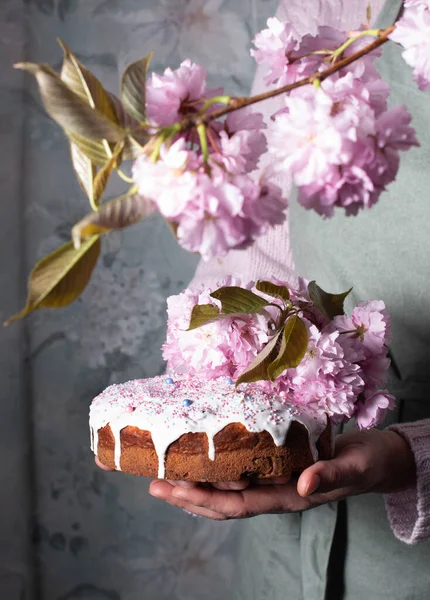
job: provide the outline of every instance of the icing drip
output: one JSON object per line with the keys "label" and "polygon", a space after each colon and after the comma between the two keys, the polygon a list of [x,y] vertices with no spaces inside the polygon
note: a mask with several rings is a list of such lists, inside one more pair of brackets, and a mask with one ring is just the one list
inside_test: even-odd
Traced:
{"label": "icing drip", "polygon": [[158,377],[151,379],[137,380],[109,387],[93,401],[90,410],[90,426],[92,433],[92,449],[97,455],[99,430],[109,424],[115,440],[115,465],[117,470],[121,470],[121,430],[128,426],[150,431],[158,459],[158,478],[165,478],[165,457],[169,446],[184,434],[192,432],[205,432],[208,439],[208,455],[211,460],[215,460],[214,436],[230,423],[241,423],[251,432],[268,431],[277,446],[284,445],[290,425],[294,420],[302,424],[308,431],[310,447],[314,461],[318,459],[316,444],[327,423],[326,419],[303,407],[295,407],[289,399],[263,389],[257,384],[243,384],[237,392],[227,379],[205,380],[178,375],[174,380],[170,378]]}
{"label": "icing drip", "polygon": [[208,436],[208,456],[210,460],[214,461],[215,459],[215,449],[214,438],[214,434],[210,435],[211,434],[207,434]]}
{"label": "icing drip", "polygon": [[99,437],[98,433],[98,429],[91,427],[91,450],[96,454],[97,454],[98,448],[98,441]]}

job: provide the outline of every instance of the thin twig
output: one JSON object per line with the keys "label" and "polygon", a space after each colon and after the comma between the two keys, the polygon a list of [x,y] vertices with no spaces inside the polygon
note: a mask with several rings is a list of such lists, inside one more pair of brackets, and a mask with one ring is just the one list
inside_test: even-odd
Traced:
{"label": "thin twig", "polygon": [[205,115],[189,116],[183,123],[183,130],[202,123],[206,124],[213,120],[217,119],[237,110],[289,92],[295,89],[312,84],[316,80],[323,81],[332,75],[377,49],[388,41],[388,37],[395,29],[395,24],[382,31],[379,37],[375,41],[349,56],[340,60],[325,70],[320,72],[318,71],[307,77],[291,84],[250,97],[242,97],[232,98],[228,105]]}
{"label": "thin twig", "polygon": [[213,149],[216,153],[220,154],[220,149],[213,134],[213,131],[210,126],[209,126],[206,132],[209,140]]}

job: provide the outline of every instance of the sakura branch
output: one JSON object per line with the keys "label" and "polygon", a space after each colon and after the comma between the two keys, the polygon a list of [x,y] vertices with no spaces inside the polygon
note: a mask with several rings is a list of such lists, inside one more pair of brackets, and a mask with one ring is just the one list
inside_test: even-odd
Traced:
{"label": "sakura branch", "polygon": [[[121,79],[121,99],[104,89],[95,76],[86,69],[63,43],[64,61],[59,75],[48,66],[29,63],[17,65],[36,76],[46,110],[63,128],[70,141],[73,168],[93,210],[73,227],[73,240],[38,263],[30,276],[28,302],[17,318],[41,307],[60,307],[74,300],[87,284],[99,252],[101,235],[132,225],[158,212],[166,219],[181,246],[207,260],[224,256],[230,250],[247,248],[273,226],[284,222],[288,199],[274,181],[276,174],[287,174],[297,188],[299,204],[329,219],[338,210],[352,216],[373,206],[398,174],[401,153],[419,145],[406,106],[388,107],[389,85],[380,76],[374,63],[389,40],[404,46],[403,58],[412,67],[417,85],[423,90],[430,89],[430,0],[406,0],[404,13],[397,24],[381,31],[361,26],[351,33],[321,26],[315,35],[298,36],[291,24],[270,18],[266,29],[256,35],[251,53],[266,72],[265,82],[270,89],[256,96],[232,98],[222,90],[209,89],[205,68],[186,59],[176,71],[168,67],[163,74],[147,75],[152,54],[128,66]],[[121,197],[104,202],[107,184],[114,172],[132,185]],[[265,120],[255,108],[260,102],[278,97],[277,110]],[[266,169],[259,168],[261,156],[270,154]],[[122,163],[132,159],[131,178]]]}
{"label": "sakura branch", "polygon": [[[224,116],[233,111],[247,107],[281,95],[288,94],[294,90],[312,84],[319,83],[376,50],[389,41],[389,36],[395,31],[396,27],[392,26],[384,30],[366,30],[359,32],[351,32],[349,39],[336,49],[332,51],[328,50],[316,50],[304,55],[296,57],[290,53],[289,65],[314,57],[323,57],[322,63],[329,65],[324,71],[316,71],[310,75],[299,80],[263,93],[249,97],[233,98],[224,97],[223,103],[227,104],[225,108],[220,108],[211,114],[205,114],[205,108],[199,117],[190,119],[183,124],[185,128],[202,122],[206,123]],[[360,39],[370,36],[378,39],[349,56],[340,58],[347,49]]]}

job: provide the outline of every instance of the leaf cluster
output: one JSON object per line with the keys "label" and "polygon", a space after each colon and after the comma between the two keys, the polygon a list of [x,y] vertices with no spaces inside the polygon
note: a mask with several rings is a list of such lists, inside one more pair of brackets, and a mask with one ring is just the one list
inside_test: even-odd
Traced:
{"label": "leaf cluster", "polygon": [[[351,290],[341,294],[331,294],[324,291],[313,281],[308,284],[309,302],[292,301],[289,288],[285,285],[277,285],[269,281],[257,281],[255,288],[265,296],[237,286],[225,286],[211,293],[211,297],[220,303],[221,308],[214,304],[194,305],[190,318],[189,331],[221,319],[260,313],[271,306],[278,308],[279,315],[272,337],[247,368],[236,380],[236,385],[259,381],[274,381],[288,369],[297,367],[306,355],[308,348],[308,329],[303,317],[303,309],[308,314],[315,309],[329,322],[336,316],[344,314],[344,302]],[[275,302],[267,299],[267,297],[278,300]]]}
{"label": "leaf cluster", "polygon": [[121,100],[106,90],[97,78],[83,65],[66,45],[60,41],[64,54],[61,72],[57,73],[47,64],[21,63],[14,65],[33,74],[36,79],[44,106],[49,115],[62,127],[69,141],[72,164],[79,183],[89,200],[91,212],[75,225],[72,232],[72,240],[38,262],[29,277],[26,307],[6,323],[10,323],[40,308],[57,308],[65,306],[74,301],[84,290],[100,255],[102,234],[132,225],[147,217],[152,211],[151,204],[137,194],[137,187],[133,186],[124,194],[108,202],[102,202],[110,178],[115,171],[126,180],[131,182],[122,172],[120,168],[123,161],[136,158],[149,140],[145,95],[147,74],[151,59],[151,54],[128,66],[121,79]]}

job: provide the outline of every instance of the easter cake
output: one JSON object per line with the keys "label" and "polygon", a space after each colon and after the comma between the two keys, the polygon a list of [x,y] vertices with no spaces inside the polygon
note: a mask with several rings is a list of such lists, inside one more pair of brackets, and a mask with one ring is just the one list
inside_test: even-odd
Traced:
{"label": "easter cake", "polygon": [[255,383],[241,384],[237,390],[231,379],[224,377],[210,380],[181,375],[130,381],[124,384],[110,386],[93,401],[90,412],[92,447],[99,460],[108,467],[135,475],[199,482],[234,481],[250,476],[265,478],[290,475],[294,472],[303,470],[319,458],[329,458],[331,451],[331,428],[326,417],[296,406],[273,391],[265,389]]}

